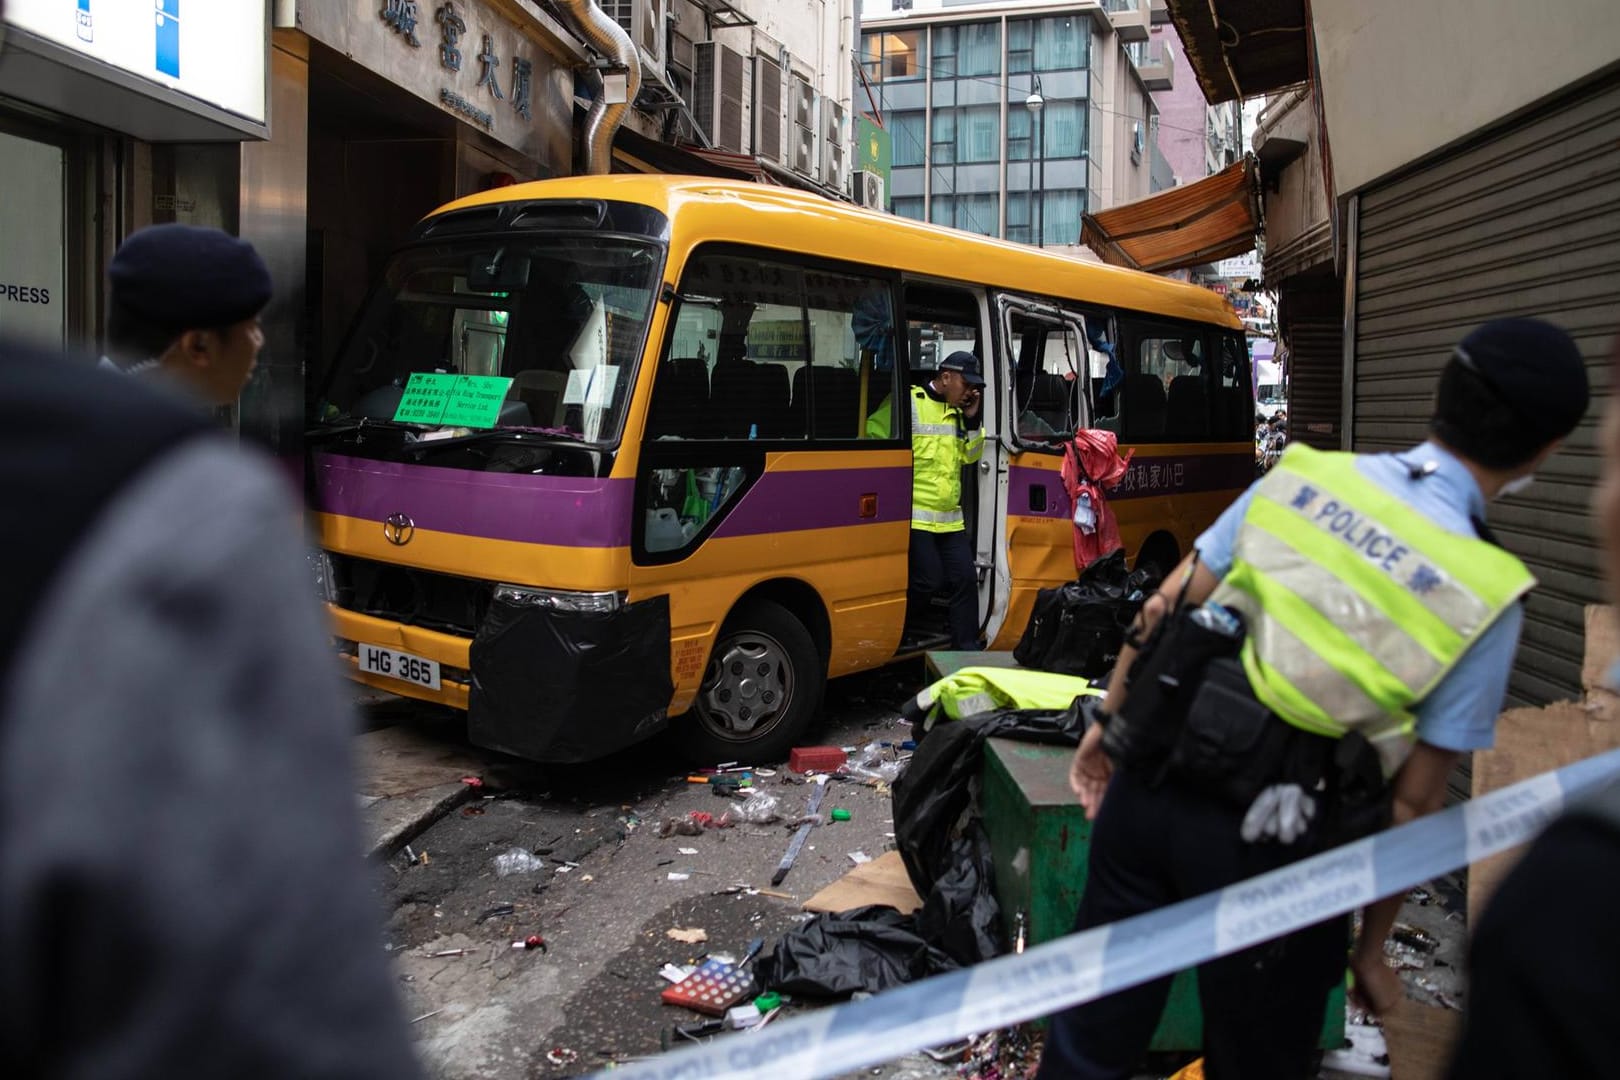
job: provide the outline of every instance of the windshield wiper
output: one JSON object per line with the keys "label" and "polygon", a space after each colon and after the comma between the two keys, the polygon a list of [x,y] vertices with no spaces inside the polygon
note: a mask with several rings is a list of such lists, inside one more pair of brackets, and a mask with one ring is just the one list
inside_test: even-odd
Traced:
{"label": "windshield wiper", "polygon": [[419,438],[401,448],[411,452],[429,451],[451,447],[460,447],[487,441],[536,442],[555,441],[578,443],[578,437],[563,430],[534,431],[497,428],[472,432],[459,436],[429,439]]}

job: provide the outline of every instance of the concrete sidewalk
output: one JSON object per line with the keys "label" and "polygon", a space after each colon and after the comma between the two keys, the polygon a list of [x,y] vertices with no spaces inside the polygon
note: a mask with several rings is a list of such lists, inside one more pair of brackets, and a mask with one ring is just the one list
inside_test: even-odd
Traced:
{"label": "concrete sidewalk", "polygon": [[464,782],[464,778],[482,778],[489,763],[474,751],[446,739],[443,732],[407,723],[399,723],[358,734],[355,741],[358,794],[366,856],[381,858],[405,844],[450,810],[478,794],[479,788]]}

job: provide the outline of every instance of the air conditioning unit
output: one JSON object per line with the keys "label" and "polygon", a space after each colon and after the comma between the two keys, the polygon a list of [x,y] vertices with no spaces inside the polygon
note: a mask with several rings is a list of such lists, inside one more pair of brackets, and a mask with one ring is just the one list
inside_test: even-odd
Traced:
{"label": "air conditioning unit", "polygon": [[643,63],[662,72],[665,58],[665,28],[670,0],[599,0],[602,11],[622,27],[642,54]]}
{"label": "air conditioning unit", "polygon": [[796,172],[811,178],[816,174],[817,162],[815,132],[809,128],[792,124],[789,166]]}
{"label": "air conditioning unit", "polygon": [[755,55],[754,61],[753,108],[753,152],[756,156],[778,162],[783,161],[782,69],[774,60],[762,55]]}
{"label": "air conditioning unit", "polygon": [[853,194],[855,202],[860,206],[887,211],[885,184],[882,175],[872,171],[858,170],[853,173]]}
{"label": "air conditioning unit", "polygon": [[791,87],[789,93],[789,108],[792,122],[807,128],[815,128],[815,94],[812,83],[795,73],[791,79]]}
{"label": "air conditioning unit", "polygon": [[822,103],[822,141],[821,182],[827,186],[843,190],[844,160],[849,141],[845,134],[845,110],[839,103],[831,99],[824,99]]}
{"label": "air conditioning unit", "polygon": [[740,53],[717,42],[694,42],[694,117],[716,148],[739,153],[745,152],[743,124],[743,90],[746,77],[746,60]]}

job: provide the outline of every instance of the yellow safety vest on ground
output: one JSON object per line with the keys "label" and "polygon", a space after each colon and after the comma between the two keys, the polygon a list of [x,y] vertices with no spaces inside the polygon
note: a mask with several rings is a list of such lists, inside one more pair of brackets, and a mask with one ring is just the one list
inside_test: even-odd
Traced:
{"label": "yellow safety vest on ground", "polygon": [[1386,776],[1392,776],[1409,754],[1413,740],[1413,709],[1459,661],[1473,641],[1536,583],[1519,559],[1483,539],[1446,530],[1361,474],[1352,454],[1319,452],[1295,443],[1257,486],[1235,542],[1233,567],[1211,598],[1243,613],[1248,631],[1241,658],[1257,698],[1284,720],[1308,732],[1335,738],[1357,730],[1378,750]]}
{"label": "yellow safety vest on ground", "polygon": [[[965,526],[961,505],[961,466],[978,461],[984,444],[982,431],[967,434],[960,408],[936,400],[921,386],[910,390],[911,434],[913,453],[913,489],[912,528],[939,533],[961,531]],[[868,437],[888,437],[891,425],[891,399],[883,403],[867,420]]]}
{"label": "yellow safety vest on ground", "polygon": [[1102,696],[1104,692],[1091,688],[1086,678],[1020,668],[968,667],[934,683],[919,693],[916,699],[916,711],[926,716],[924,727],[929,729],[941,711],[950,719],[961,719],[1000,709],[1067,709],[1078,696]]}

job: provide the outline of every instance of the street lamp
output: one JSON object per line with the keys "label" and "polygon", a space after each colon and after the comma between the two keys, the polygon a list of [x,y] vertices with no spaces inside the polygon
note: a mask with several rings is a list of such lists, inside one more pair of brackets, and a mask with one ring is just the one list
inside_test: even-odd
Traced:
{"label": "street lamp", "polygon": [[1043,109],[1044,103],[1039,75],[1032,76],[1032,88],[1025,102],[1037,131],[1036,153],[1039,164],[1039,180],[1037,188],[1041,203],[1037,233],[1038,246],[1044,247],[1044,118]]}

